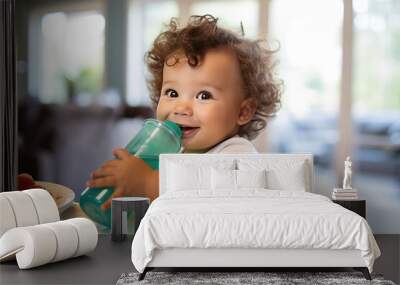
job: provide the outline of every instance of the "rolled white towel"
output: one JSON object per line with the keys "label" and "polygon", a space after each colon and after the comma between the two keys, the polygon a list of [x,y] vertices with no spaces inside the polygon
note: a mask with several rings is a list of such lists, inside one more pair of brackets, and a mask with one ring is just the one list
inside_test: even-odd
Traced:
{"label": "rolled white towel", "polygon": [[15,227],[29,226],[46,223],[58,221],[60,220],[59,212],[56,204],[53,198],[46,190],[37,188],[39,189],[32,189],[21,191],[0,192],[0,237],[8,230]]}
{"label": "rolled white towel", "polygon": [[68,220],[26,227],[19,227],[8,230],[0,239],[0,261],[8,260],[16,256],[17,262],[20,269],[26,269],[42,265],[47,263],[54,262],[85,254],[95,249],[98,239],[98,232],[93,222],[88,219],[82,218],[76,218]]}
{"label": "rolled white towel", "polygon": [[75,229],[71,228],[71,224],[64,222],[55,222],[53,223],[43,224],[43,226],[49,228],[53,232],[56,237],[56,244],[57,242],[56,252],[51,262],[55,262],[73,257],[78,247],[78,234]]}
{"label": "rolled white towel", "polygon": [[56,204],[49,192],[43,189],[29,189],[22,192],[28,194],[31,198],[34,204],[39,221],[39,224],[49,223],[61,220],[60,219],[59,212]]}
{"label": "rolled white towel", "polygon": [[42,265],[51,262],[56,253],[57,245],[56,238],[53,232],[48,228],[41,225],[36,225],[34,226],[13,228],[5,233],[0,239],[0,261],[13,259],[15,255],[20,269],[26,269]]}
{"label": "rolled white towel", "polygon": [[17,226],[15,216],[9,200],[4,197],[4,196],[0,195],[0,237],[6,232],[10,229],[14,228]]}
{"label": "rolled white towel", "polygon": [[26,193],[19,191],[12,191],[8,192],[4,192],[0,193],[1,196],[6,198],[9,201],[15,217],[17,227],[31,226],[39,223],[38,215],[35,208],[33,201],[30,196]]}
{"label": "rolled white towel", "polygon": [[73,219],[65,220],[65,222],[71,224],[75,229],[78,235],[78,246],[76,251],[73,257],[79,256],[91,251],[95,249],[98,241],[98,233],[97,229],[95,225],[91,220],[84,218],[75,218]]}

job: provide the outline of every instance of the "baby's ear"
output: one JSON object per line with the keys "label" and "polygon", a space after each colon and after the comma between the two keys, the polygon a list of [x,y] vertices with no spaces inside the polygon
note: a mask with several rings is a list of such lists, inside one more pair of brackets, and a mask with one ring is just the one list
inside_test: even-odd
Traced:
{"label": "baby's ear", "polygon": [[257,106],[257,102],[255,98],[248,98],[244,100],[243,100],[241,104],[239,115],[237,121],[238,124],[240,125],[244,125],[250,121],[253,117],[255,112],[256,112]]}

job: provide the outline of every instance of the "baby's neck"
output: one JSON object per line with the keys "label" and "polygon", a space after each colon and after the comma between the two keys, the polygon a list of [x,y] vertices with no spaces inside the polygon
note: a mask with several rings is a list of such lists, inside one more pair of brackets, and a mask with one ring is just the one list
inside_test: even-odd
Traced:
{"label": "baby's neck", "polygon": [[228,137],[224,139],[212,146],[206,149],[194,149],[196,150],[190,149],[184,149],[182,153],[206,153],[213,148],[226,140],[227,140],[234,137],[239,137],[238,133]]}

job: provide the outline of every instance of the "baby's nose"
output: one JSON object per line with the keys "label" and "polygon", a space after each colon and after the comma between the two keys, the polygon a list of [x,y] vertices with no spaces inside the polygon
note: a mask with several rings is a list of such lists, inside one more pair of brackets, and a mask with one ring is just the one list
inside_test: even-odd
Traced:
{"label": "baby's nose", "polygon": [[177,103],[173,111],[174,115],[189,116],[193,115],[193,111],[192,107],[190,103],[185,101],[184,103],[183,101],[178,103]]}

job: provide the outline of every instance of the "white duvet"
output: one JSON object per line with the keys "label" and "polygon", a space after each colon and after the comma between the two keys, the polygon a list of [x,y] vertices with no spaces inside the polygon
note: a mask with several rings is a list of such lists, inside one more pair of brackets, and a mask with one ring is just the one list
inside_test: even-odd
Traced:
{"label": "white duvet", "polygon": [[305,192],[250,189],[231,192],[219,193],[219,196],[203,194],[200,197],[197,191],[172,192],[162,195],[153,202],[142,220],[132,243],[132,261],[136,269],[141,273],[152,259],[154,250],[168,248],[272,248],[333,249],[359,249],[367,267],[371,273],[374,261],[381,254],[369,226],[365,219],[354,213],[334,203],[324,196]]}

